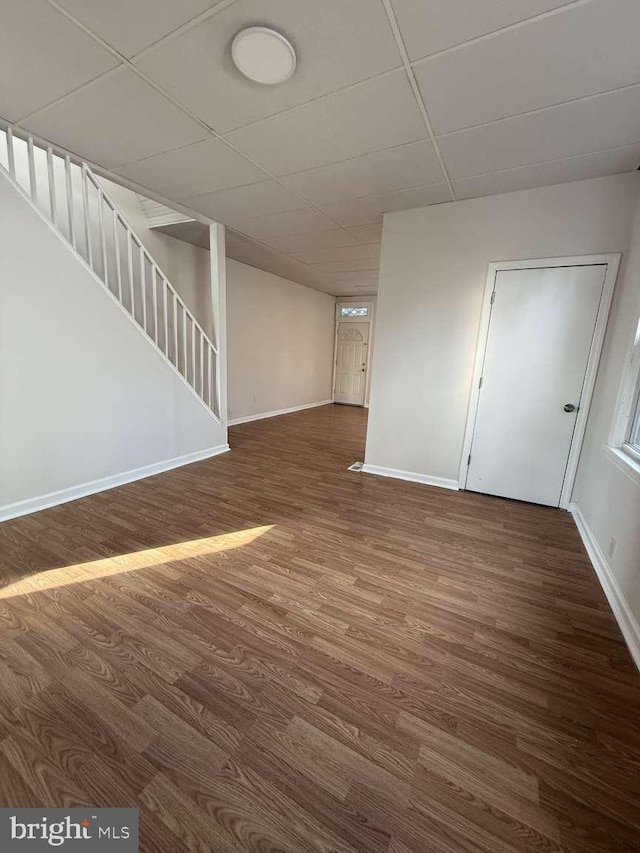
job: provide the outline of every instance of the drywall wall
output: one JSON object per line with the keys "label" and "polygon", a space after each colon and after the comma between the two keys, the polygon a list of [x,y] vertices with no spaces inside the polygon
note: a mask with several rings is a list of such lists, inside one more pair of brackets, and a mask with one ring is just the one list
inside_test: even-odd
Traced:
{"label": "drywall wall", "polygon": [[640,667],[640,475],[633,476],[631,468],[625,462],[618,462],[606,451],[616,413],[621,384],[628,362],[640,315],[640,209],[639,205],[626,262],[619,276],[610,318],[573,495],[573,500],[582,526],[592,541],[593,554],[621,600],[628,609],[628,641],[632,647],[634,631],[636,661]]}
{"label": "drywall wall", "polygon": [[175,288],[207,335],[212,336],[212,323],[209,252],[205,249],[177,239],[148,227],[145,216],[135,193],[104,178],[98,180],[150,254]]}
{"label": "drywall wall", "polygon": [[0,289],[0,519],[69,498],[88,484],[87,491],[97,490],[104,482],[140,476],[139,469],[150,466],[155,470],[175,464],[181,458],[210,453],[226,445],[226,429],[216,422],[193,393],[69,248],[4,175],[0,174],[0,256],[2,260],[2,285]]}
{"label": "drywall wall", "polygon": [[333,358],[335,298],[234,260],[227,259],[228,414],[230,422],[331,400]]}
{"label": "drywall wall", "polygon": [[487,268],[489,262],[627,251],[639,188],[638,175],[629,174],[553,186],[393,213],[385,215],[383,233],[366,460],[366,464],[455,486],[458,476]]}

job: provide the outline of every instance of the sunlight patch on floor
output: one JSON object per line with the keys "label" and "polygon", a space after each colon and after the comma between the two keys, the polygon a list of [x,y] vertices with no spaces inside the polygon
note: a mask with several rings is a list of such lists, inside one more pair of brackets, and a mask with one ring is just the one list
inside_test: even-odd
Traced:
{"label": "sunlight patch on floor", "polygon": [[115,575],[152,567],[175,561],[204,556],[238,548],[251,543],[272,529],[274,525],[267,525],[205,538],[182,542],[117,556],[49,570],[38,573],[10,584],[0,590],[0,599],[6,599]]}

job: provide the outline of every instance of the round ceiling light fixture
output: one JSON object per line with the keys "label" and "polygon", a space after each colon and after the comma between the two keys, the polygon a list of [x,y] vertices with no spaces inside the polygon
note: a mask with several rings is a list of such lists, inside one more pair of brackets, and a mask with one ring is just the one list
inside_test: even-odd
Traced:
{"label": "round ceiling light fixture", "polygon": [[252,81],[266,85],[274,85],[286,81],[293,73],[296,67],[296,56],[293,46],[283,35],[274,29],[258,26],[242,29],[234,38],[231,47],[233,61],[240,72]]}

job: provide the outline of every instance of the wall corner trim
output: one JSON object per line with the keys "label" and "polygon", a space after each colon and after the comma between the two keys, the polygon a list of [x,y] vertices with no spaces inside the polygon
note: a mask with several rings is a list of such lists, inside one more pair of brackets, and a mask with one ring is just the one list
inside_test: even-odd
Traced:
{"label": "wall corner trim", "polygon": [[403,480],[453,490],[459,490],[459,484],[457,480],[443,478],[401,470],[372,465],[365,463],[363,466],[362,471],[369,474]]}
{"label": "wall corner trim", "polygon": [[0,522],[36,512],[68,502],[158,474],[195,462],[204,460],[226,452],[230,450],[229,444],[223,444],[131,470],[54,492],[6,505],[0,507]]}
{"label": "wall corner trim", "polygon": [[329,399],[321,401],[268,412],[255,414],[243,417],[232,419],[228,421],[228,426],[233,426],[257,420],[269,418],[313,408],[331,404],[333,403],[333,399]]}
{"label": "wall corner trim", "polygon": [[588,555],[594,568],[595,572],[636,665],[640,670],[640,625],[636,619],[594,535],[578,505],[572,502],[569,508]]}

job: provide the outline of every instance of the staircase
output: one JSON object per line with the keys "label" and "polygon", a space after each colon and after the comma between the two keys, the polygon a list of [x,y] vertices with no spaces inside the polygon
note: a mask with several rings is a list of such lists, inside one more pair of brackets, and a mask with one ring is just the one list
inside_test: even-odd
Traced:
{"label": "staircase", "polygon": [[220,361],[218,348],[209,338],[107,194],[87,164],[42,145],[29,136],[19,136],[9,128],[0,130],[0,166],[109,293],[207,408],[216,420],[220,422]]}

